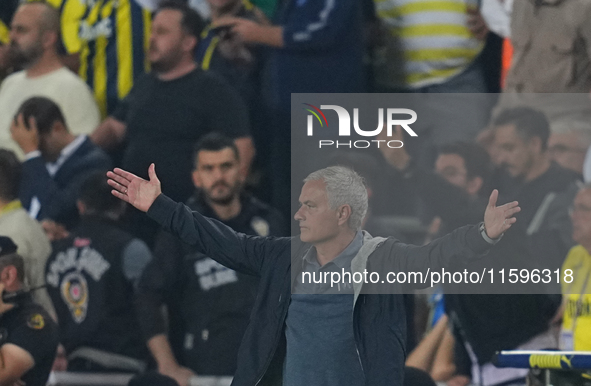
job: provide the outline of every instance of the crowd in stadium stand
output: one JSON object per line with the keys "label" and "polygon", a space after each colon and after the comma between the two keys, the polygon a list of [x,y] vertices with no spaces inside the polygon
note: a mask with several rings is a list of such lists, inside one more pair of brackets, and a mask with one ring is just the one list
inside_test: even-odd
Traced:
{"label": "crowd in stadium stand", "polygon": [[[573,281],[558,280],[546,293],[462,294],[445,285],[404,295],[406,363],[404,385],[526,385],[529,369],[497,369],[491,359],[500,350],[542,350],[591,351],[591,58],[591,0],[1,0],[0,9],[0,285],[5,294],[25,290],[15,308],[0,300],[0,328],[9,330],[8,338],[0,333],[0,384],[46,385],[51,361],[54,372],[123,373],[137,376],[130,384],[187,385],[197,376],[232,377],[237,366],[239,348],[254,305],[266,300],[256,293],[260,278],[229,269],[166,231],[140,211],[113,196],[105,173],[118,167],[147,180],[157,171],[165,195],[247,236],[294,237],[291,139],[292,93],[398,93],[420,99],[429,94],[433,110],[420,127],[420,140],[407,147],[335,151],[325,166],[342,164],[364,177],[370,205],[362,226],[375,236],[392,236],[406,243],[425,244],[465,225],[481,223],[493,189],[499,190],[498,205],[518,201],[521,208],[516,223],[472,269],[481,271],[490,261],[507,266],[525,260],[529,270],[574,270]],[[452,93],[485,94],[488,103],[473,103],[460,121]],[[409,136],[398,127],[390,138],[405,141]],[[34,339],[47,340],[47,344],[32,345]],[[365,384],[351,375],[352,385]],[[410,227],[397,219],[413,219]]]}

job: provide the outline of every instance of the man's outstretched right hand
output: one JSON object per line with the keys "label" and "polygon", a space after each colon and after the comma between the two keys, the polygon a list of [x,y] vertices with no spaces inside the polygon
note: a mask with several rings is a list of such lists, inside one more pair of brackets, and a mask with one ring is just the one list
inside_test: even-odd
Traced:
{"label": "man's outstretched right hand", "polygon": [[155,165],[151,164],[148,170],[149,177],[149,181],[143,179],[133,174],[118,168],[108,172],[107,177],[109,178],[108,183],[113,189],[111,194],[130,204],[143,212],[147,212],[150,207],[155,200],[161,193],[161,184],[155,173]]}

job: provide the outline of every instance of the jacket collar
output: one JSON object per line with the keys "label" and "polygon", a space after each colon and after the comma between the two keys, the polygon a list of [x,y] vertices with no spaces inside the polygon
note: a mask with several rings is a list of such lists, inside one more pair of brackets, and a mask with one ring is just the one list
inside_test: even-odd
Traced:
{"label": "jacket collar", "polygon": [[[362,273],[364,269],[366,269],[369,256],[387,239],[382,237],[372,237],[367,231],[363,231],[364,241],[362,247],[354,258],[351,264],[351,274],[358,272]],[[354,307],[361,292],[363,284],[362,282],[356,283],[358,282],[353,281],[354,295]]]}

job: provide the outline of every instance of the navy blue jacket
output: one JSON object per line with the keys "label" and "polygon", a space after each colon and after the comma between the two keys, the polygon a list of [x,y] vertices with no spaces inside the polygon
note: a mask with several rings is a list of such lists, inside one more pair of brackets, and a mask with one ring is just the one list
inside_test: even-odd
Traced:
{"label": "navy blue jacket", "polygon": [[[285,321],[290,301],[292,277],[301,271],[304,255],[311,246],[302,242],[297,238],[269,238],[250,236],[235,232],[218,221],[204,217],[197,212],[193,212],[185,205],[176,203],[164,195],[160,195],[147,212],[149,216],[186,242],[231,269],[260,277],[257,299],[238,354],[238,365],[232,385],[239,386],[270,385],[281,384],[281,372],[285,351]],[[405,338],[406,322],[402,295],[369,294],[356,288],[353,318],[355,339],[367,386],[402,385],[405,356]],[[426,271],[427,267],[434,269],[454,260],[474,257],[488,250],[490,246],[481,236],[477,226],[465,226],[444,237],[424,246],[410,246],[392,238],[381,240],[364,264],[369,272]],[[365,238],[364,245],[373,239],[369,235]],[[351,269],[356,271],[354,258]]]}
{"label": "navy blue jacket", "polygon": [[278,2],[274,24],[283,27],[283,38],[284,44],[283,48],[270,49],[268,60],[263,71],[263,88],[267,103],[281,110],[289,109],[291,104],[291,93],[343,93],[364,91],[363,53],[362,13],[361,2],[354,0],[285,0]]}
{"label": "navy blue jacket", "polygon": [[99,171],[108,171],[111,167],[111,161],[109,156],[87,138],[82,143],[66,160],[53,177],[49,173],[46,167],[46,161],[40,156],[32,158],[24,162],[22,166],[22,176],[19,195],[22,205],[29,211],[33,197],[37,197],[42,207],[37,216],[37,220],[50,219],[65,225],[69,228],[74,225],[78,218],[76,203],[81,185],[92,172]]}

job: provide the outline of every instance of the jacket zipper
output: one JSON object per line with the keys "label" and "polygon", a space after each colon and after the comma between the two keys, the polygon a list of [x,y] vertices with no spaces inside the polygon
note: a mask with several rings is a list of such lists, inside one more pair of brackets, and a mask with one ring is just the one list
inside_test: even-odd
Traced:
{"label": "jacket zipper", "polygon": [[[356,352],[358,357],[359,363],[361,367],[361,368],[365,378],[365,372],[363,366],[363,365],[358,347],[357,340],[355,337],[355,329],[354,331],[354,336]],[[354,305],[353,316],[353,327],[355,328],[355,307]],[[364,304],[365,302],[365,297],[363,300]]]}

